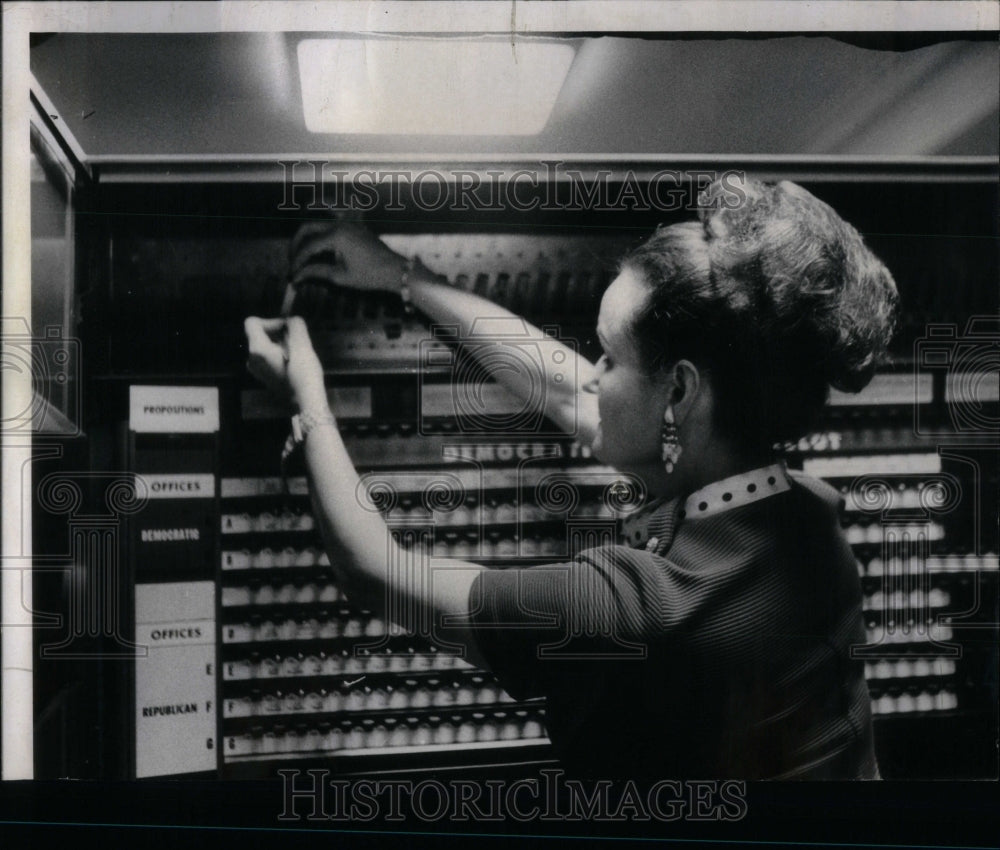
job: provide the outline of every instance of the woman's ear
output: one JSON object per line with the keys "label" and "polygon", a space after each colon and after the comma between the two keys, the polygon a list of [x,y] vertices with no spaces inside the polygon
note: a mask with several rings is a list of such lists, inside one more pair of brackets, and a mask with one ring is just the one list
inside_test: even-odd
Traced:
{"label": "woman's ear", "polygon": [[676,420],[679,424],[683,422],[697,400],[701,386],[701,376],[697,367],[691,362],[687,360],[679,360],[673,367],[669,374],[669,379],[672,385],[669,395],[669,402],[673,407]]}

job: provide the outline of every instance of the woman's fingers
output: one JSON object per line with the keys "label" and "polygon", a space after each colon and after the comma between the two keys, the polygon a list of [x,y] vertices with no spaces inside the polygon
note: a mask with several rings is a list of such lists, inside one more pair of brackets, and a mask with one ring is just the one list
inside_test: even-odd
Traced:
{"label": "woman's fingers", "polygon": [[327,403],[322,366],[313,348],[306,323],[299,317],[268,319],[248,317],[244,324],[248,342],[247,371],[272,389],[293,399],[302,409],[320,407]]}
{"label": "woman's fingers", "polygon": [[285,330],[286,320],[282,318],[266,319],[255,317],[247,317],[244,322],[244,328],[247,339],[249,351],[256,353],[267,353],[272,347],[277,347],[275,339],[281,337]]}
{"label": "woman's fingers", "polygon": [[[354,282],[350,274],[349,265],[357,260],[352,231],[360,230],[374,239],[357,225],[345,224],[316,223],[304,225],[293,237],[290,253],[290,280],[296,287],[308,282],[317,282],[323,285],[352,286]],[[323,254],[332,255],[332,259],[319,259]]]}
{"label": "woman's fingers", "polygon": [[[311,223],[301,227],[291,242],[290,279],[296,287],[309,280],[364,290],[376,290],[390,289],[399,278],[405,265],[405,259],[396,254],[375,235],[359,224],[352,222],[333,224]],[[333,254],[333,262],[328,258],[320,259],[323,254]]]}
{"label": "woman's fingers", "polygon": [[289,358],[284,341],[287,322],[283,319],[264,319],[257,317],[248,317],[244,323],[248,346],[247,368],[252,375],[274,389],[288,391],[287,372],[287,365]]}
{"label": "woman's fingers", "polygon": [[250,316],[245,321],[245,329],[250,333],[260,331],[271,337],[284,331],[287,321],[284,317],[265,318]]}
{"label": "woman's fingers", "polygon": [[296,287],[311,281],[328,285],[340,285],[344,279],[346,271],[340,262],[332,263],[309,262],[292,273],[291,282]]}
{"label": "woman's fingers", "polygon": [[379,242],[377,237],[360,224],[350,221],[342,222],[312,222],[302,225],[293,237],[289,249],[293,273],[312,258],[315,254],[326,252],[340,253],[345,251],[349,254],[355,253],[357,248],[369,242]]}
{"label": "woman's fingers", "polygon": [[283,362],[295,356],[304,358],[315,355],[306,323],[301,317],[294,316],[287,318],[264,319],[257,317],[248,317],[244,324],[250,352],[271,359],[278,358]]}
{"label": "woman's fingers", "polygon": [[310,223],[302,226],[293,237],[290,247],[290,271],[293,278],[304,265],[314,260],[316,254],[337,251],[337,237],[338,225],[331,223]]}
{"label": "woman's fingers", "polygon": [[315,353],[305,321],[301,317],[293,316],[287,320],[287,331],[286,340],[288,348],[289,357],[294,359],[297,365],[301,363],[310,362],[317,359]]}

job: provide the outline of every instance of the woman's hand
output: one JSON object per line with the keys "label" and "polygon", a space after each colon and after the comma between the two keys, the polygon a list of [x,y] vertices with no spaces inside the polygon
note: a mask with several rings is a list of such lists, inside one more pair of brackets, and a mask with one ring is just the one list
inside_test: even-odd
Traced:
{"label": "woman's hand", "polygon": [[[399,290],[403,274],[407,265],[406,259],[390,249],[373,234],[359,224],[346,223],[312,223],[302,226],[292,239],[290,250],[290,278],[292,285],[296,287],[309,280],[361,290],[395,292]],[[334,253],[334,263],[321,262],[318,258],[321,253]]]}
{"label": "woman's hand", "polygon": [[299,410],[324,410],[328,404],[322,366],[314,350],[304,321],[299,317],[271,319],[249,317],[244,321],[249,353],[247,367],[249,371],[271,389],[297,406]]}

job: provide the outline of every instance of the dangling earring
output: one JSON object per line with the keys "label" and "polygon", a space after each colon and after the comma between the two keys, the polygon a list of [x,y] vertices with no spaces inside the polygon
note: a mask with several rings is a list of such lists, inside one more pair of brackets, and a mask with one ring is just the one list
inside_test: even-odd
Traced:
{"label": "dangling earring", "polygon": [[661,458],[665,465],[666,474],[671,474],[682,452],[682,448],[678,438],[678,429],[674,417],[672,406],[668,405],[664,413],[663,422],[661,429],[661,437],[662,451]]}

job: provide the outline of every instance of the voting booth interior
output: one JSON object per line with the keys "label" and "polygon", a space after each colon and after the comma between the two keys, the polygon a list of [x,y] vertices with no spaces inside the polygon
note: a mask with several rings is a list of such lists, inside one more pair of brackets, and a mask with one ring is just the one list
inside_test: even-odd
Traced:
{"label": "voting booth interior", "polygon": [[[53,615],[36,629],[35,770],[38,778],[266,777],[283,767],[323,766],[342,776],[384,773],[527,776],[556,763],[546,735],[544,700],[519,701],[441,641],[406,633],[351,603],[337,585],[312,514],[302,462],[280,463],[291,412],[245,373],[244,317],[277,315],[287,291],[289,242],[300,225],[348,207],[398,253],[419,258],[455,288],[484,295],[597,358],[594,330],[601,294],[615,275],[616,261],[658,224],[692,219],[699,190],[713,174],[797,180],[855,225],[895,277],[902,298],[900,327],[887,362],[860,395],[833,393],[820,428],[782,449],[789,466],[831,482],[845,496],[844,531],[858,558],[868,642],[855,649],[866,665],[881,772],[887,778],[980,778],[997,771],[997,286],[997,115],[993,48],[986,42],[940,38],[893,51],[832,38],[736,40],[578,36],[550,40],[573,49],[550,111],[536,131],[438,134],[373,126],[309,130],[280,87],[301,39],[291,34],[57,35],[32,42],[33,152],[40,162],[33,185],[33,262],[33,279],[57,344],[72,357],[69,384],[52,382],[50,426],[37,429],[32,498],[35,608]],[[312,283],[299,289],[293,311],[306,319],[324,368],[332,410],[369,498],[399,535],[426,545],[435,555],[501,567],[566,560],[583,530],[610,539],[626,506],[613,503],[615,473],[472,365],[451,328],[438,328],[395,298]],[[531,368],[534,342],[504,339],[508,367]],[[664,91],[673,85],[702,118],[685,118]],[[727,71],[754,68],[739,85]]]}

